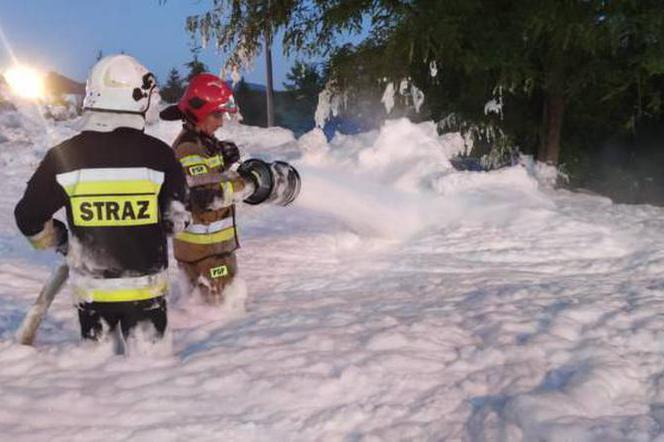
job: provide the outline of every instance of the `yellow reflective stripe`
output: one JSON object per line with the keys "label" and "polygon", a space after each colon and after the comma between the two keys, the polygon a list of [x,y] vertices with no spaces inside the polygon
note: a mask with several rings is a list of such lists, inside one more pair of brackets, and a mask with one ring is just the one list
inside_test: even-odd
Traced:
{"label": "yellow reflective stripe", "polygon": [[53,221],[49,219],[44,225],[44,229],[38,233],[34,235],[27,237],[33,247],[38,250],[44,250],[56,246],[56,233],[53,225]]}
{"label": "yellow reflective stripe", "polygon": [[161,284],[151,287],[128,289],[102,290],[96,289],[76,289],[77,294],[80,298],[97,302],[117,302],[138,301],[150,299],[164,295],[168,289],[168,282],[162,282]]}
{"label": "yellow reflective stripe", "polygon": [[179,160],[183,167],[188,167],[200,165],[205,165],[211,168],[216,167],[222,166],[224,163],[223,159],[220,155],[216,155],[208,158],[198,155],[189,155],[184,157]]}
{"label": "yellow reflective stripe", "polygon": [[184,157],[180,159],[180,163],[185,167],[193,166],[195,165],[202,164],[206,164],[206,160],[204,157],[197,155],[190,155]]}
{"label": "yellow reflective stripe", "polygon": [[69,196],[109,194],[127,194],[150,193],[157,193],[162,185],[149,180],[120,180],[116,181],[83,181],[72,185],[64,186],[65,191]]}
{"label": "yellow reflective stripe", "polygon": [[232,181],[222,181],[220,184],[223,194],[224,199],[230,202],[232,198],[234,193],[234,185]]}
{"label": "yellow reflective stripe", "polygon": [[223,165],[224,164],[223,159],[219,154],[208,159],[207,162],[208,167],[212,168],[213,167],[219,167]]}
{"label": "yellow reflective stripe", "polygon": [[57,174],[56,177],[57,182],[64,188],[72,186],[80,182],[105,182],[136,181],[147,180],[159,185],[163,184],[164,178],[164,172],[159,171],[143,167],[122,167],[120,168],[92,168],[80,169],[68,172]]}
{"label": "yellow reflective stripe", "polygon": [[179,240],[190,243],[202,245],[213,244],[233,239],[235,236],[235,228],[232,227],[210,234],[200,234],[189,232],[180,232],[176,234],[176,239]]}
{"label": "yellow reflective stripe", "polygon": [[37,240],[30,237],[29,236],[29,241],[32,247],[37,250],[45,250],[53,246],[51,238],[42,238]]}

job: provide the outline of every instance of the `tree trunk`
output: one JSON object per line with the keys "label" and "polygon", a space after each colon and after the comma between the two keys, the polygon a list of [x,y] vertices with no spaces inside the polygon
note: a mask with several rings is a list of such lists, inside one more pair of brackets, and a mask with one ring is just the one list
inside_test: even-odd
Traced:
{"label": "tree trunk", "polygon": [[546,93],[543,105],[543,115],[540,140],[540,147],[538,153],[538,159],[543,162],[553,165],[557,165],[559,160],[560,152],[560,143],[565,107],[565,99],[563,93]]}
{"label": "tree trunk", "polygon": [[[266,77],[266,95],[267,117],[267,127],[271,127],[274,126],[274,112],[273,78],[272,55],[271,47],[272,43],[272,33],[270,28],[266,33],[265,40]],[[270,7],[270,0],[267,0],[268,11]],[[268,19],[268,24],[271,25]]]}
{"label": "tree trunk", "polygon": [[267,107],[267,127],[271,127],[274,126],[274,122],[273,83],[273,74],[272,63],[271,46],[269,42],[266,45],[266,71],[267,83],[266,87]]}

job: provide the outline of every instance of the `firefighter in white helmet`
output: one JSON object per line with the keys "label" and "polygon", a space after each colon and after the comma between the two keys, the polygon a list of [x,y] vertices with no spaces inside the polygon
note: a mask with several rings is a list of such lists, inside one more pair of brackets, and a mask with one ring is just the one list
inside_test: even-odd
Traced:
{"label": "firefighter in white helmet", "polygon": [[[167,236],[170,232],[169,212],[175,201],[184,201],[185,181],[181,167],[167,144],[144,133],[146,119],[156,114],[154,108],[158,102],[158,91],[154,76],[134,58],[126,55],[114,55],[103,58],[92,69],[86,85],[82,132],[50,149],[29,181],[24,195],[15,208],[17,226],[37,249],[53,247],[69,250],[70,284],[75,294],[83,339],[99,340],[119,327],[125,339],[131,336],[138,325],[155,340],[163,336],[167,324],[166,301],[168,282],[166,271],[168,265]],[[68,247],[68,227],[52,216],[63,206],[66,210],[67,225],[74,236]]]}

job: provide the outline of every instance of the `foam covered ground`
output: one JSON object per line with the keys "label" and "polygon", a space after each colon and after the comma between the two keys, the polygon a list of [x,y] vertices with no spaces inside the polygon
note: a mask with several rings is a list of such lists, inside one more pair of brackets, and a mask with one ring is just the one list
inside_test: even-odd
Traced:
{"label": "foam covered ground", "polygon": [[[316,131],[295,140],[289,131],[236,126],[220,134],[236,141],[247,155],[295,162],[303,177],[303,193],[293,208],[241,207],[239,218],[242,248],[238,254],[243,282],[234,288],[237,296],[246,295],[246,310],[210,311],[190,303],[175,283],[171,313],[171,339],[167,354],[117,356],[106,346],[91,348],[81,345],[68,290],[59,295],[44,322],[35,348],[16,345],[11,337],[56,260],[52,254],[32,252],[13,224],[12,210],[27,179],[48,146],[75,133],[72,127],[46,125],[27,111],[0,114],[3,140],[0,144],[0,338],[0,433],[5,440],[260,441],[293,440],[642,441],[664,439],[664,344],[664,211],[655,207],[615,205],[605,198],[550,189],[550,172],[527,161],[515,167],[484,173],[453,171],[447,159],[462,147],[456,134],[437,136],[433,124],[414,125],[404,120],[389,121],[379,132],[337,137],[329,143]],[[178,124],[159,124],[148,131],[170,143],[178,131]]]}

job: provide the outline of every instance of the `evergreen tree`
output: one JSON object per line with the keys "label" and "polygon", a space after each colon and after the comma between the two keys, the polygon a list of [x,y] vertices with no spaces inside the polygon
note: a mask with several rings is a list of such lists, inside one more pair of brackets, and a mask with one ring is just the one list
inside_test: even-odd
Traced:
{"label": "evergreen tree", "polygon": [[200,51],[200,47],[196,47],[191,50],[193,55],[193,59],[189,62],[184,64],[188,69],[188,73],[186,79],[188,83],[194,76],[195,76],[201,73],[208,72],[209,68],[203,62],[199,60],[198,55]]}
{"label": "evergreen tree", "polygon": [[266,127],[267,121],[267,117],[265,105],[265,93],[261,90],[252,90],[243,77],[234,88],[234,97],[242,115],[242,123],[248,125]]}
{"label": "evergreen tree", "polygon": [[181,77],[177,69],[173,68],[169,72],[168,78],[164,87],[160,89],[161,97],[165,102],[170,103],[175,103],[181,98],[184,93],[185,88]]}
{"label": "evergreen tree", "polygon": [[264,47],[266,40],[277,34],[280,29],[291,23],[293,11],[310,6],[301,1],[265,0],[249,0],[245,1],[229,0],[211,0],[209,10],[201,14],[187,17],[186,24],[187,31],[193,36],[199,36],[204,45],[213,40],[219,49],[228,54],[225,67],[230,68],[236,67],[241,69],[251,63]]}
{"label": "evergreen tree", "polygon": [[[331,57],[326,76],[346,92],[358,87],[369,91],[385,79],[395,81],[408,78],[425,92],[431,117],[440,121],[451,115],[484,133],[502,133],[527,150],[536,151],[539,159],[555,164],[560,161],[561,146],[569,145],[583,128],[578,127],[581,122],[601,134],[600,127],[607,127],[614,131],[638,127],[639,122],[662,116],[662,79],[664,75],[664,11],[659,0],[541,0],[384,0],[368,1],[316,0],[309,1],[213,0],[211,8],[204,14],[188,18],[188,30],[205,41],[214,40],[228,55],[229,64],[237,64],[254,56],[261,45],[264,29],[281,30],[284,51]],[[505,113],[484,115],[484,104],[498,94],[505,105]],[[361,35],[359,44],[343,45],[342,35]],[[438,65],[440,75],[431,76],[431,63]],[[366,22],[371,24],[368,34],[364,30]],[[598,141],[585,139],[585,145]]]}
{"label": "evergreen tree", "polygon": [[301,97],[317,97],[318,93],[324,88],[323,79],[315,64],[307,63],[296,60],[289,73],[286,74],[287,82],[284,82],[284,86],[286,90],[294,92]]}

